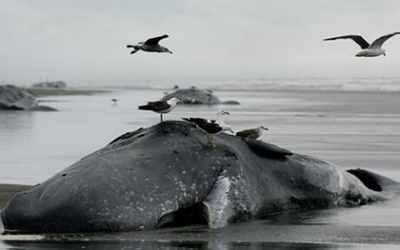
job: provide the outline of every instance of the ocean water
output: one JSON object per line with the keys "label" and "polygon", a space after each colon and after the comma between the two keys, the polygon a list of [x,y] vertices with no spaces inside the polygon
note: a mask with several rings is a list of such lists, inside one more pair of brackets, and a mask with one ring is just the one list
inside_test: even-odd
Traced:
{"label": "ocean water", "polygon": [[[281,80],[275,85],[276,80],[261,79],[247,82],[223,82],[216,85],[214,92],[221,100],[238,100],[242,105],[192,106],[180,106],[163,117],[167,120],[178,119],[185,117],[200,117],[215,118],[217,111],[222,108],[232,112],[225,120],[236,131],[264,124],[269,130],[261,139],[296,152],[315,156],[331,162],[344,169],[362,167],[400,181],[400,137],[399,82],[395,79],[378,81],[358,79],[353,82],[332,79],[324,86],[316,84],[317,80]],[[336,209],[275,216],[262,220],[235,225],[219,230],[210,230],[205,228],[169,229],[153,232],[148,232],[85,236],[66,242],[43,242],[34,237],[30,239],[15,239],[1,238],[0,249],[135,249],[146,248],[181,249],[354,249],[398,249],[400,242],[400,201],[396,200],[357,208]],[[135,87],[108,88],[110,92],[88,96],[51,96],[39,99],[43,104],[57,108],[58,112],[0,112],[0,183],[23,184],[38,184],[86,155],[104,146],[123,133],[156,124],[160,119],[157,113],[138,110],[137,106],[162,97],[165,90],[159,86],[141,88]],[[112,102],[112,98],[119,99],[116,104]]]}
{"label": "ocean water", "polygon": [[[118,85],[125,88],[154,89],[165,89],[168,87],[179,86],[183,88],[193,86],[205,88],[210,88],[214,90],[247,91],[291,90],[308,90],[331,91],[347,91],[390,92],[400,91],[400,78],[389,77],[365,78],[360,77],[358,78],[270,78],[260,77],[258,78],[248,78],[216,79],[212,78],[208,79],[192,79],[188,82],[184,80],[168,79],[142,80],[123,82],[119,82]],[[109,84],[103,84],[106,86]]]}

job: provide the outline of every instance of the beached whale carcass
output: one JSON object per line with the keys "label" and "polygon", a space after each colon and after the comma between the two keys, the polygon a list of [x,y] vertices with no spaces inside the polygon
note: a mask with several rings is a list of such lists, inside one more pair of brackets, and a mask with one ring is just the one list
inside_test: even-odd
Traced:
{"label": "beached whale carcass", "polygon": [[0,85],[0,109],[17,110],[28,110],[38,106],[38,103],[35,97],[28,93],[12,85]]}
{"label": "beached whale carcass", "polygon": [[181,100],[182,104],[193,105],[216,105],[220,104],[235,105],[241,104],[237,101],[232,100],[226,101],[222,101],[214,94],[212,90],[206,89],[199,89],[195,87],[180,89],[176,85],[176,89],[170,93],[166,93],[164,97],[160,100],[164,101],[168,100],[172,98],[177,98]]}
{"label": "beached whale carcass", "polygon": [[169,121],[122,135],[103,148],[85,157],[36,187],[18,194],[11,200],[1,214],[6,233],[54,233],[139,230],[154,229],[167,226],[203,222],[214,228],[224,227],[230,223],[264,217],[269,214],[290,210],[318,209],[331,207],[361,205],[370,202],[393,198],[400,189],[398,183],[382,176],[363,170],[342,171],[333,165],[313,157],[297,154],[270,144],[251,139],[238,137],[222,133],[213,137],[217,147],[209,147],[206,133],[190,123],[183,121]]}
{"label": "beached whale carcass", "polygon": [[40,111],[54,111],[54,109],[50,107],[44,106],[39,105],[37,100],[34,96],[27,92],[15,86],[11,85],[0,85],[0,110],[17,110]]}

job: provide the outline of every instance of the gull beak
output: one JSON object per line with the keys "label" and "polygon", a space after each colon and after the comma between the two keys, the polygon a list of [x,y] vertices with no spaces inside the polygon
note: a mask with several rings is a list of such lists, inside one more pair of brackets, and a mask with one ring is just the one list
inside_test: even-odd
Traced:
{"label": "gull beak", "polygon": [[384,56],[386,56],[386,53],[383,53]]}

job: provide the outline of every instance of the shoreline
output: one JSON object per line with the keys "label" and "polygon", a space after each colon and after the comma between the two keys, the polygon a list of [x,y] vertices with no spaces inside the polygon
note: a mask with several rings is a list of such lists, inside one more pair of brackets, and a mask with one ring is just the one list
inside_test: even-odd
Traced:
{"label": "shoreline", "polygon": [[110,90],[105,90],[100,87],[91,89],[89,88],[74,88],[70,87],[66,88],[43,88],[25,87],[21,87],[21,89],[31,94],[37,98],[52,96],[76,95],[92,95],[113,92]]}

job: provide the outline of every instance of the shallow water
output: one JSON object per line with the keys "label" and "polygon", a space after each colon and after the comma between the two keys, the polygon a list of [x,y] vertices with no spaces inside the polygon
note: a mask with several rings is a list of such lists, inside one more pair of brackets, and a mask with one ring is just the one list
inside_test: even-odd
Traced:
{"label": "shallow water", "polygon": [[[179,106],[172,112],[165,115],[164,119],[179,119],[183,117],[203,117],[214,118],[220,108],[228,109],[232,114],[225,120],[235,131],[264,124],[269,130],[261,139],[296,152],[316,156],[345,168],[363,167],[400,181],[400,111],[391,107],[399,107],[398,95],[391,93],[358,93],[297,91],[251,91],[241,92],[224,90],[216,93],[221,100],[238,100],[242,104],[237,106]],[[0,249],[135,249],[144,248],[185,249],[326,249],[398,249],[400,241],[400,202],[396,200],[357,208],[346,208],[273,216],[264,220],[238,224],[219,230],[189,228],[115,234],[87,235],[61,242],[28,241],[14,238],[9,241],[3,236]],[[59,112],[0,112],[0,183],[27,184],[40,183],[84,156],[102,147],[123,133],[152,125],[159,122],[159,114],[138,110],[136,106],[161,98],[163,94],[161,90],[131,89],[89,96],[62,96],[41,98],[42,103],[56,108]],[[118,98],[117,104],[112,103],[111,98]]]}

